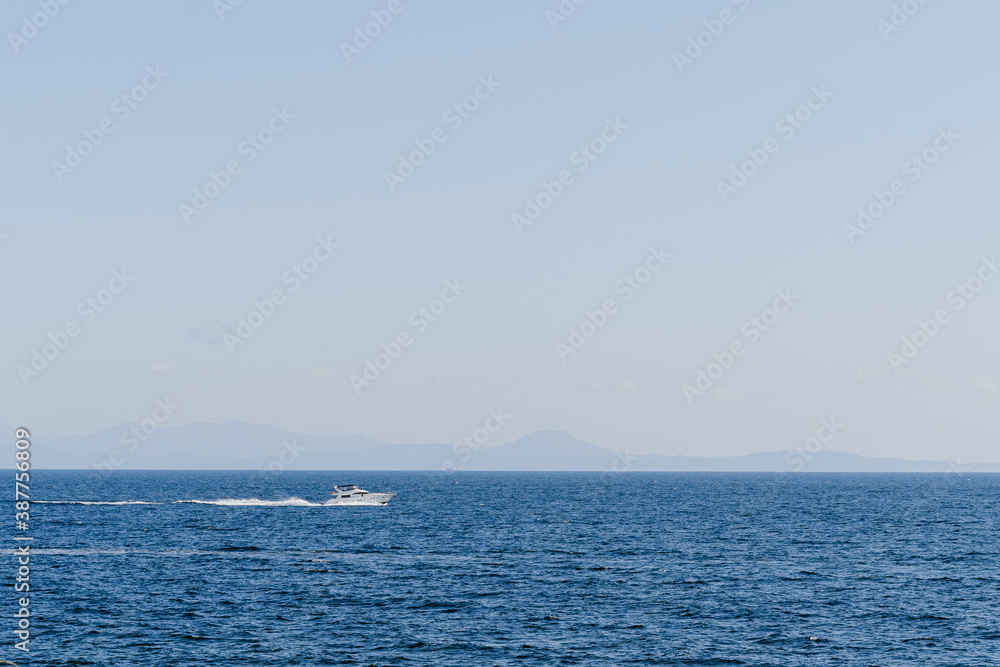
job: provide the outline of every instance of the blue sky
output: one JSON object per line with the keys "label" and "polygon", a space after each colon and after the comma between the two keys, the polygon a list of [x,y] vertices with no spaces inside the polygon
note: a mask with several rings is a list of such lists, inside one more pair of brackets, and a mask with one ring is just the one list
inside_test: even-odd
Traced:
{"label": "blue sky", "polygon": [[[832,415],[846,426],[828,446],[868,455],[994,461],[1000,371],[996,349],[1000,280],[986,283],[960,310],[948,294],[1000,251],[993,195],[1000,144],[995,125],[1000,98],[992,82],[1000,57],[991,28],[1000,10],[993,2],[927,3],[885,38],[878,22],[892,20],[892,2],[584,3],[553,29],[547,16],[559,2],[474,3],[401,1],[387,26],[348,62],[341,46],[391,3],[244,2],[220,16],[212,2],[67,4],[24,41],[13,37],[42,8],[20,0],[4,6],[4,196],[0,265],[5,305],[0,421],[44,432],[84,433],[147,417],[164,396],[180,404],[174,423],[239,419],[313,433],[365,434],[396,442],[453,442],[476,427],[499,405],[511,415],[497,443],[540,429],[563,429],[597,444],[642,453],[721,455],[797,447]],[[907,190],[852,244],[845,228],[898,178]],[[616,312],[563,362],[556,346],[610,298]],[[566,170],[572,180],[534,222],[518,231],[511,219]],[[717,184],[772,139],[778,149],[724,202]],[[384,176],[437,130],[444,140],[391,192]],[[906,364],[888,357],[942,308],[949,318]],[[698,396],[683,391],[735,340],[746,350]],[[792,290],[795,303],[753,342],[742,327],[773,305],[778,290]],[[242,319],[277,289],[282,301],[245,342],[227,346]],[[80,331],[35,376],[20,369],[71,321]],[[629,299],[615,286],[646,263],[652,246],[672,255]],[[103,123],[114,128],[70,173],[52,165]],[[181,211],[230,162],[236,171],[203,211],[186,222]],[[77,304],[95,298],[123,268],[133,279],[90,321]],[[681,72],[674,58],[726,11],[730,21]],[[386,342],[410,337],[369,386],[353,382]],[[927,150],[937,159],[913,182],[903,163]],[[293,291],[295,268],[310,256],[316,270]],[[798,110],[804,120],[791,137],[775,123]],[[435,304],[448,280],[463,286],[451,303]],[[464,102],[471,109],[458,127],[447,111]],[[580,161],[580,148],[596,140],[603,153]],[[618,128],[614,141],[600,145],[609,122]],[[338,247],[317,256],[318,237]]]}

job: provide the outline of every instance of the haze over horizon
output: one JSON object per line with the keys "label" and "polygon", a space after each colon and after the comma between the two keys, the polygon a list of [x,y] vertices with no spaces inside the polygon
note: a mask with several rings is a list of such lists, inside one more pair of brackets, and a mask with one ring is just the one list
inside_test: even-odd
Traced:
{"label": "haze over horizon", "polygon": [[[0,257],[7,321],[1,328],[0,422],[39,433],[87,434],[164,415],[163,426],[243,420],[301,433],[361,435],[395,443],[453,443],[493,424],[487,444],[503,444],[539,430],[564,430],[584,441],[643,454],[729,456],[800,447],[830,418],[844,425],[824,447],[866,456],[995,462],[1000,369],[995,340],[1000,324],[995,198],[1000,93],[987,82],[998,65],[992,34],[1000,7],[981,2],[971,13],[928,2],[897,31],[884,32],[894,2],[821,2],[780,7],[747,0],[680,7],[642,0],[623,6],[588,1],[556,24],[545,14],[560,3],[492,5],[402,2],[400,12],[356,53],[344,48],[388,1],[347,5],[243,3],[220,16],[211,2],[99,6],[71,3],[0,61],[8,89],[21,103],[0,109],[8,137]],[[4,30],[16,32],[39,5],[21,0],[3,9]],[[689,41],[708,29],[722,31],[694,57]],[[96,146],[77,160],[72,148],[95,137]],[[50,359],[35,360],[47,345],[60,348]],[[417,150],[420,165],[399,166]]]}
{"label": "haze over horizon", "polygon": [[[790,473],[832,472],[865,473],[931,473],[951,480],[965,473],[1000,472],[1000,462],[924,460],[863,456],[828,447],[817,436],[790,450],[769,450],[734,456],[668,456],[612,449],[578,439],[566,431],[536,431],[507,443],[477,443],[478,434],[453,443],[390,443],[361,436],[313,435],[286,431],[270,426],[232,421],[219,424],[192,424],[160,427],[150,432],[138,425],[126,425],[83,436],[36,434],[32,466],[39,469],[72,469],[89,471],[93,483],[104,483],[113,470],[252,470],[275,475],[282,471],[512,471],[565,472],[584,471],[610,473],[635,472],[744,472],[769,473],[777,481]],[[0,425],[0,437],[14,437],[6,425]],[[826,425],[835,433],[841,425],[827,421]]]}

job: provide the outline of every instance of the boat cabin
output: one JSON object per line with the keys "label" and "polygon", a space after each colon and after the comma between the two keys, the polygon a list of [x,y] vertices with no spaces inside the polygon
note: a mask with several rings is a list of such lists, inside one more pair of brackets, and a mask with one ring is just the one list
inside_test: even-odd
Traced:
{"label": "boat cabin", "polygon": [[362,496],[368,492],[358,489],[357,485],[344,485],[342,486],[334,486],[335,491],[331,495],[341,494],[339,498],[350,498],[353,496]]}

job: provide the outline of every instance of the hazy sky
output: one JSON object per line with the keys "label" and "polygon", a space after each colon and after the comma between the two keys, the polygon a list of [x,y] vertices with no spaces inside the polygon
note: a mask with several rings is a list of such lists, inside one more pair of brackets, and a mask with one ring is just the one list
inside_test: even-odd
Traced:
{"label": "hazy sky", "polygon": [[[996,2],[906,4],[911,16],[888,0],[584,3],[562,18],[558,2],[245,2],[72,3],[16,2],[3,7],[4,158],[0,254],[4,307],[0,422],[44,432],[85,433],[148,417],[166,396],[179,406],[169,423],[245,420],[311,433],[365,434],[396,442],[451,442],[483,425],[492,407],[511,415],[493,438],[501,443],[538,429],[562,429],[596,444],[643,453],[723,455],[799,446],[831,416],[845,426],[827,446],[869,455],[996,461],[1000,284],[990,263],[1000,250],[995,201],[1000,147]],[[858,207],[885,212],[857,229]],[[729,369],[709,364],[737,343]],[[244,331],[240,317],[261,325]]]}

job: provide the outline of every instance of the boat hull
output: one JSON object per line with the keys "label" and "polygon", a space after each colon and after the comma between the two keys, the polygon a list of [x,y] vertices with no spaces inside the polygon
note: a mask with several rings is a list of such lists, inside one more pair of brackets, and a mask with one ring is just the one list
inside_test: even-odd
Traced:
{"label": "boat hull", "polygon": [[384,506],[396,495],[392,493],[368,493],[359,498],[332,498],[323,503],[323,506]]}

